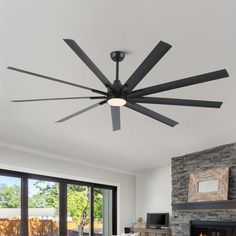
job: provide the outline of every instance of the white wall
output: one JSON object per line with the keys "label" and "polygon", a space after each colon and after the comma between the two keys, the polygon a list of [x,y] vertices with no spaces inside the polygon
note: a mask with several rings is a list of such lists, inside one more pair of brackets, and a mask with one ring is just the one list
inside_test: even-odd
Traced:
{"label": "white wall", "polygon": [[124,226],[130,226],[132,218],[135,214],[135,176],[133,175],[123,173],[119,173],[82,164],[69,162],[64,160],[59,160],[35,153],[31,153],[13,148],[0,145],[0,169],[6,169],[13,170],[57,177],[73,179],[77,180],[94,182],[106,184],[114,185],[118,186],[118,233],[123,232]]}
{"label": "white wall", "polygon": [[171,214],[171,169],[170,165],[165,167],[162,167],[154,169],[141,172],[137,174],[136,179],[136,216],[142,216],[146,222],[146,213],[162,213],[167,212]]}

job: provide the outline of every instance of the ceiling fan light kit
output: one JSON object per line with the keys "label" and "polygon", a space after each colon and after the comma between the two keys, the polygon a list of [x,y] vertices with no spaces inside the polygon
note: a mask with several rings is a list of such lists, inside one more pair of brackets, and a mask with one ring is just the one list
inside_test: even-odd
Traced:
{"label": "ceiling fan light kit", "polygon": [[106,102],[111,106],[119,106],[117,107],[124,106],[126,104],[126,100],[122,98],[111,98]]}
{"label": "ceiling fan light kit", "polygon": [[24,70],[13,67],[8,67],[8,69],[18,72],[23,73],[44,79],[88,90],[99,95],[100,96],[76,97],[42,98],[36,99],[12,100],[12,102],[31,102],[42,101],[65,100],[90,99],[103,100],[61,119],[55,122],[60,123],[66,121],[83,113],[97,107],[107,103],[110,105],[113,131],[120,130],[120,107],[123,106],[147,116],[167,125],[173,127],[179,123],[171,119],[140,105],[139,103],[154,104],[201,107],[214,108],[220,108],[223,102],[213,101],[197,100],[154,97],[146,97],[146,95],[155,94],[161,92],[193,85],[229,77],[226,69],[224,69],[186,78],[148,87],[142,89],[134,90],[139,83],[146,75],[160,60],[170,49],[171,45],[162,41],[159,42],[156,46],[123,85],[119,79],[119,63],[125,58],[125,53],[121,51],[115,51],[110,54],[111,58],[116,64],[116,78],[112,84],[107,78],[79,46],[73,39],[63,39],[66,43],[97,77],[102,82],[106,89],[105,91],[102,91],[82,85],[62,80],[47,76]]}

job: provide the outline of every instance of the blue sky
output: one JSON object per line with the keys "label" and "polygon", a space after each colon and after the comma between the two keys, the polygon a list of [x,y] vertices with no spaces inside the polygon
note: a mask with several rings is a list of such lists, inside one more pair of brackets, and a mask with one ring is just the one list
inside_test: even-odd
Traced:
{"label": "blue sky", "polygon": [[[4,176],[0,176],[0,185],[3,184],[5,184],[9,186],[18,185],[22,184],[21,183],[21,179],[19,178]],[[30,179],[28,183],[29,185],[29,196],[31,196],[36,193],[37,193],[37,189],[34,185],[34,183],[38,180],[32,180]],[[49,183],[50,184],[54,184],[54,182],[51,182],[45,181],[45,184],[41,184],[41,186],[45,186]]]}
{"label": "blue sky", "polygon": [[0,176],[0,184],[5,184],[11,186],[16,185],[20,185],[21,181],[19,178],[16,178],[4,176]]}

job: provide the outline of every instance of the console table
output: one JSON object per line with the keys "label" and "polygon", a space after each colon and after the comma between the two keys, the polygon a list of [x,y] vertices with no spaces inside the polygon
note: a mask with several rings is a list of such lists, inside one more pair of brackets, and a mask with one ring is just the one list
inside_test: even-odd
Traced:
{"label": "console table", "polygon": [[128,233],[139,233],[139,236],[171,236],[171,230],[169,229],[146,229],[130,228],[125,228],[125,232]]}

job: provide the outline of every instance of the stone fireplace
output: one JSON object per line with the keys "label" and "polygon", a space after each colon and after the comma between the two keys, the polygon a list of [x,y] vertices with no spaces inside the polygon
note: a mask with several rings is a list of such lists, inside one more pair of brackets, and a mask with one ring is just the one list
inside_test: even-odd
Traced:
{"label": "stone fireplace", "polygon": [[[236,143],[226,145],[199,152],[178,157],[172,159],[172,214],[171,221],[172,235],[175,236],[218,236],[236,236],[235,229],[236,223]],[[188,195],[189,175],[196,171],[202,171],[218,167],[223,167],[228,166],[230,170],[229,177],[229,184],[228,201],[223,202],[223,204],[191,204],[188,203]],[[197,231],[201,228],[202,232]],[[226,229],[222,228],[224,224]],[[182,207],[176,207],[177,205]],[[214,231],[210,231],[214,229]]]}

